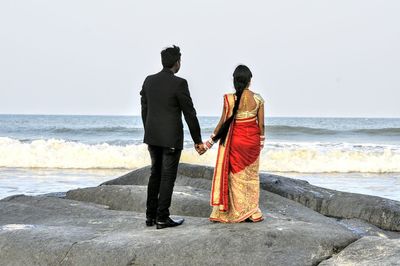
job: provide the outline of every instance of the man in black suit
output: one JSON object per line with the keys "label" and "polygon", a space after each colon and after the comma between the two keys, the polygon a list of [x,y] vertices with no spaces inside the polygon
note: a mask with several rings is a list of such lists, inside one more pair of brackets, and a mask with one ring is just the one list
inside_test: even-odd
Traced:
{"label": "man in black suit", "polygon": [[161,54],[163,69],[158,73],[147,77],[144,82],[140,93],[141,97],[142,117],[145,132],[144,139],[144,143],[148,144],[148,148],[151,158],[151,174],[148,185],[147,197],[146,222],[147,226],[157,225],[157,229],[181,225],[185,219],[180,219],[175,221],[170,218],[169,208],[171,204],[171,199],[178,168],[181,152],[183,148],[183,135],[182,112],[189,127],[191,136],[195,144],[195,148],[200,155],[205,152],[205,148],[202,142],[200,128],[199,124],[189,91],[187,80],[173,75],[179,71],[181,64],[181,55],[179,47],[175,46],[164,49]]}

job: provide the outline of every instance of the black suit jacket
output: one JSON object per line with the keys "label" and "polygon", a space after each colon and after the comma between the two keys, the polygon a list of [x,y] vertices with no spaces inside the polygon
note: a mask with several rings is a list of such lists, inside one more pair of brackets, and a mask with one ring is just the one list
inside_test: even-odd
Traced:
{"label": "black suit jacket", "polygon": [[178,149],[183,149],[183,135],[182,112],[188,125],[192,139],[197,144],[202,142],[199,124],[189,91],[187,82],[185,79],[175,76],[171,70],[164,68],[161,72],[147,77],[144,82],[140,93],[141,97],[142,117],[145,132],[143,141],[147,144]]}

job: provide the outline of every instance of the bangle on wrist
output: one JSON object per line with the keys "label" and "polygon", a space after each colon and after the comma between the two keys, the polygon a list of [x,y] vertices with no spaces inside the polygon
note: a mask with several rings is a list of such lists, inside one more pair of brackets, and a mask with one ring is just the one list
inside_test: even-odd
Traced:
{"label": "bangle on wrist", "polygon": [[214,143],[212,139],[211,138],[205,142],[204,144],[208,150],[209,149],[213,146]]}

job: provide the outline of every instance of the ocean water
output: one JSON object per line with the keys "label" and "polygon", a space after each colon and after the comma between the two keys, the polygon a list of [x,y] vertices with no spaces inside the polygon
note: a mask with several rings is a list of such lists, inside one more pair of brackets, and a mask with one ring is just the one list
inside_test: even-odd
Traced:
{"label": "ocean water", "polygon": [[[78,187],[93,186],[150,163],[146,145],[142,144],[143,132],[141,118],[133,116],[64,116],[42,115],[0,115],[0,198],[15,194],[27,194],[32,195],[49,192],[64,191]],[[296,118],[266,117],[266,144],[261,156],[260,170],[308,180],[311,184],[347,191],[375,195],[400,200],[400,119],[366,118]],[[189,133],[185,124],[185,148],[180,161],[213,166],[216,158],[217,146],[201,157],[194,151]],[[219,117],[200,117],[203,139],[208,139],[218,121]]]}

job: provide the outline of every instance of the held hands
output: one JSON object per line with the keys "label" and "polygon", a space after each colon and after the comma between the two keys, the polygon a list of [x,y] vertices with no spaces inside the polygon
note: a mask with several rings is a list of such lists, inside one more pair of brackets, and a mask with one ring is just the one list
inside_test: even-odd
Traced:
{"label": "held hands", "polygon": [[196,150],[199,154],[200,155],[204,154],[209,148],[210,150],[214,143],[213,138],[214,136],[215,138],[215,134],[212,134],[208,140],[206,142],[198,144],[195,144],[195,148]]}
{"label": "held hands", "polygon": [[198,153],[200,155],[204,154],[206,151],[207,150],[204,144],[205,143],[199,143],[201,144],[196,144],[194,145],[195,149]]}

